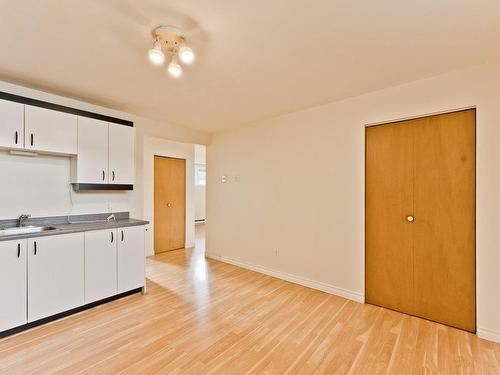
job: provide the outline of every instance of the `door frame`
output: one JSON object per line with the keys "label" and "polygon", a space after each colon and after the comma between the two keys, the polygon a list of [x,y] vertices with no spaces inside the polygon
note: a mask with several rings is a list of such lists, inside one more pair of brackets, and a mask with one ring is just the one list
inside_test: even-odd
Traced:
{"label": "door frame", "polygon": [[[363,266],[364,270],[363,275],[363,283],[364,303],[366,303],[366,252],[367,248],[366,244],[367,232],[367,214],[366,194],[367,170],[367,139],[366,135],[367,129],[376,126],[380,126],[387,125],[403,121],[410,120],[463,111],[475,109],[474,140],[474,224],[474,282],[475,288],[474,292],[475,308],[475,334],[477,335],[479,325],[478,318],[478,284],[477,243],[477,117],[478,109],[476,105],[472,105],[470,106],[424,114],[389,120],[372,123],[364,124],[363,130],[364,144],[364,162],[363,166],[364,170],[363,176],[364,180],[364,193],[363,197],[364,213],[364,237]],[[436,323],[443,324],[441,322]]]}
{"label": "door frame", "polygon": [[152,239],[153,255],[160,254],[155,251],[156,229],[155,195],[155,180],[156,178],[154,164],[155,166],[155,160],[157,157],[160,158],[180,160],[184,160],[184,172],[185,176],[184,180],[184,247],[186,247],[187,239],[187,227],[186,225],[187,217],[187,166],[188,162],[186,158],[158,155],[155,153],[153,156],[153,195],[152,199],[153,203],[153,226],[152,224],[153,233]]}

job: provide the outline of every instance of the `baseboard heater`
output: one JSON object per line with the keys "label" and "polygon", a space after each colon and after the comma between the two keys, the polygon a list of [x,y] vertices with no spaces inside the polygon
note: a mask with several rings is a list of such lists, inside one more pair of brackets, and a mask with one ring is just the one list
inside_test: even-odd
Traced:
{"label": "baseboard heater", "polygon": [[142,288],[138,288],[123,293],[100,300],[66,311],[44,318],[16,327],[0,332],[0,338],[2,338],[13,335],[32,328],[51,322],[88,309],[122,298],[139,292],[142,292]]}

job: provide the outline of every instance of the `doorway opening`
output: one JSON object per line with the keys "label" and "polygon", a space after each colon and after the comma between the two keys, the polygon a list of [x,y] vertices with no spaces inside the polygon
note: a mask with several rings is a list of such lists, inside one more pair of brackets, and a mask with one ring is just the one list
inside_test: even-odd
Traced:
{"label": "doorway opening", "polygon": [[195,179],[195,246],[198,251],[204,252],[205,248],[205,233],[206,211],[206,146],[202,145],[195,145],[195,160],[194,167],[195,169],[194,173]]}

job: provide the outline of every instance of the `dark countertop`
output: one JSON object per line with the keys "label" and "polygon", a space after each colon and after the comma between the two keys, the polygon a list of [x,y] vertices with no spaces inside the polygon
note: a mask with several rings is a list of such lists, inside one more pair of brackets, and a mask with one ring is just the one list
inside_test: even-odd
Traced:
{"label": "dark countertop", "polygon": [[90,231],[101,230],[125,227],[145,225],[149,224],[148,221],[126,218],[128,219],[120,219],[108,221],[99,220],[90,222],[56,223],[45,222],[44,225],[52,226],[57,229],[40,232],[6,235],[0,236],[0,241],[4,241],[37,237],[56,235]]}

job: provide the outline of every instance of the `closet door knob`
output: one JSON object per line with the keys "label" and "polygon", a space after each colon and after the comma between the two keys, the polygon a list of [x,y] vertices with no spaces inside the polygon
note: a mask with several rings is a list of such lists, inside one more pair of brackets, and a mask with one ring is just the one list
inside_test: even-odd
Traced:
{"label": "closet door knob", "polygon": [[414,217],[412,215],[408,215],[410,216],[407,216],[407,221],[409,222],[413,222],[414,221]]}

